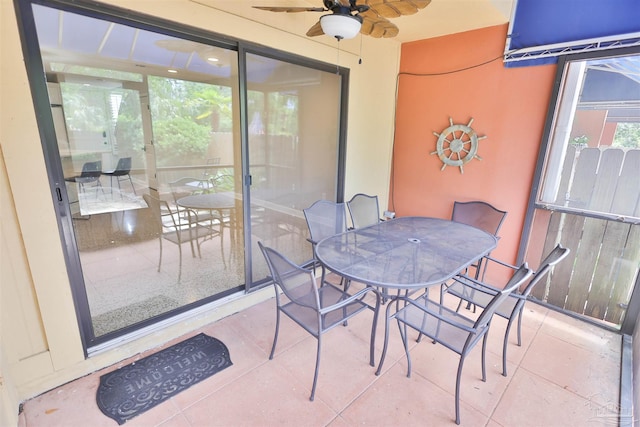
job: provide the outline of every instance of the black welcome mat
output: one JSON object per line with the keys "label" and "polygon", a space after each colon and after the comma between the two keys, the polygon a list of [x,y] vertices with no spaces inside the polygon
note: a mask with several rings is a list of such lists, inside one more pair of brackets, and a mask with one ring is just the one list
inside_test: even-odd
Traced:
{"label": "black welcome mat", "polygon": [[98,406],[104,414],[121,424],[153,407],[195,384],[232,365],[227,347],[217,339],[202,333],[107,374],[101,376],[96,398]]}

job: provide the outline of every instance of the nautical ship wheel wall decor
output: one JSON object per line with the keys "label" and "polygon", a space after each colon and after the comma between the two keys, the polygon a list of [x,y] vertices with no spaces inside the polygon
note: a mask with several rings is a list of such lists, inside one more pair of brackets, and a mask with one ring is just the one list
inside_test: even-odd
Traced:
{"label": "nautical ship wheel wall decor", "polygon": [[478,141],[487,137],[485,136],[480,136],[470,127],[474,120],[472,117],[468,124],[454,124],[452,118],[449,118],[450,126],[444,129],[441,133],[433,132],[438,138],[436,145],[436,150],[429,154],[437,154],[443,163],[441,170],[443,170],[448,166],[458,166],[461,173],[465,173],[462,166],[474,158],[481,160],[483,159],[477,154],[478,148]]}

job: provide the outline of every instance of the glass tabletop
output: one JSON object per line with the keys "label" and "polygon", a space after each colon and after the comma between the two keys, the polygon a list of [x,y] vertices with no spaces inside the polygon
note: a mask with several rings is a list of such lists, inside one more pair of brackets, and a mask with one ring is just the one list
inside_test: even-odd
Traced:
{"label": "glass tabletop", "polygon": [[350,279],[375,286],[406,289],[419,288],[441,283],[452,277],[495,248],[497,244],[497,237],[471,226],[443,219],[420,217],[403,217],[329,237],[319,242],[316,247],[316,255],[319,261],[330,270]]}
{"label": "glass tabletop", "polygon": [[235,207],[235,200],[232,193],[206,193],[202,194],[192,195],[183,197],[177,200],[177,204],[182,207],[197,209],[231,209]]}

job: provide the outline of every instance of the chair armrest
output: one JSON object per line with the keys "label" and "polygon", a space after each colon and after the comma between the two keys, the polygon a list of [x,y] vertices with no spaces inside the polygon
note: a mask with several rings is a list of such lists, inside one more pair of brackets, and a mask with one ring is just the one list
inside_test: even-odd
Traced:
{"label": "chair armrest", "polygon": [[[375,292],[378,303],[379,303],[380,297],[379,293],[375,289],[371,287],[366,287],[361,290],[353,294],[347,298],[337,303],[330,306],[325,307],[319,310],[320,314],[323,315],[341,308],[353,303],[355,301],[360,300],[369,292]],[[340,289],[329,283],[324,286],[331,286],[337,289]]]}
{"label": "chair armrest", "polygon": [[[477,330],[445,316],[431,309],[426,306],[421,304],[416,300],[409,298],[404,297],[400,297],[396,300],[402,300],[408,303],[421,311],[430,315],[452,326],[465,331],[471,333]],[[453,315],[462,317],[461,315],[450,309],[433,301],[429,301],[429,303],[442,309],[446,312],[448,312]]]}
{"label": "chair armrest", "polygon": [[494,258],[490,256],[485,256],[484,258],[487,260],[491,261],[506,267],[510,268],[514,270],[517,270],[519,267],[505,262],[498,259]]}
{"label": "chair armrest", "polygon": [[[494,295],[500,292],[502,290],[488,284],[475,279],[466,275],[460,274],[452,278],[455,281],[463,285],[479,291],[490,295]],[[449,287],[445,284],[444,284],[447,288]]]}

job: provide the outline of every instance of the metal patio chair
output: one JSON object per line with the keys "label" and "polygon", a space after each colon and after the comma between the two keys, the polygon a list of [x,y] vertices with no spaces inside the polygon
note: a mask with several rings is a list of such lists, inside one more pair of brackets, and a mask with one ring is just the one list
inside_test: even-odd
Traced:
{"label": "metal patio chair", "polygon": [[[372,309],[374,313],[372,325],[370,344],[370,365],[374,367],[374,354],[375,332],[380,303],[380,297],[372,288],[367,287],[353,294],[349,294],[337,287],[328,283],[321,287],[317,286],[314,270],[302,268],[295,264],[280,253],[258,242],[260,248],[267,262],[274,285],[277,309],[275,334],[269,359],[273,358],[277,343],[281,311],[317,339],[316,362],[313,383],[309,400],[314,401],[320,362],[322,335],[331,329],[346,322],[350,318],[367,309]],[[365,296],[372,291],[376,297],[376,302],[374,308],[363,301]],[[288,301],[283,301],[278,291],[279,286]]]}
{"label": "metal patio chair", "polygon": [[[495,294],[491,293],[491,300],[479,315],[477,320],[473,320],[428,298],[427,291],[415,299],[405,296],[398,296],[395,304],[389,304],[386,311],[388,320],[396,318],[404,346],[408,364],[407,377],[410,377],[412,365],[408,345],[407,326],[419,332],[420,336],[425,335],[432,339],[434,343],[439,343],[458,354],[460,358],[457,371],[455,397],[455,406],[456,424],[460,424],[460,385],[463,366],[466,357],[481,339],[482,341],[482,381],[486,382],[486,343],[487,335],[493,315],[503,301],[507,299],[512,291],[522,285],[533,273],[524,263],[512,276],[503,289]],[[386,353],[388,334],[388,329],[385,334],[385,343],[381,360],[376,375],[381,372]],[[394,305],[398,310],[390,316],[390,310]]]}
{"label": "metal patio chair", "polygon": [[158,267],[160,273],[163,253],[163,240],[170,241],[178,246],[179,254],[179,267],[178,282],[181,278],[182,262],[182,244],[189,242],[191,246],[192,254],[195,257],[193,242],[195,241],[199,257],[201,257],[199,238],[208,238],[217,233],[217,231],[198,222],[196,212],[190,212],[196,220],[192,223],[181,223],[176,212],[172,210],[168,203],[153,196],[145,193],[143,197],[148,206],[151,210],[160,244],[160,249]]}
{"label": "metal patio chair", "polygon": [[[524,288],[514,290],[496,311],[495,314],[508,320],[503,343],[503,376],[507,376],[507,366],[506,362],[508,338],[514,320],[518,318],[517,331],[517,345],[521,347],[521,328],[523,309],[528,297],[534,288],[551,270],[557,264],[569,254],[570,250],[559,244],[542,260],[539,268],[533,273],[533,277]],[[479,307],[486,307],[494,295],[501,291],[501,290],[467,276],[461,275],[453,279],[454,283],[441,285],[441,303],[445,294],[451,294],[461,299],[456,312],[460,307],[462,301],[467,301]],[[517,267],[488,256],[487,261],[494,262],[516,271]]]}
{"label": "metal patio chair", "polygon": [[[460,202],[456,201],[454,203],[451,220],[476,227],[497,237],[501,226],[508,212],[497,209],[488,203],[481,201]],[[486,269],[486,263],[483,267],[484,258],[482,258],[476,263],[471,265],[475,270],[474,278],[479,279]]]}
{"label": "metal patio chair", "polygon": [[376,224],[380,222],[379,211],[378,197],[368,195],[361,193],[355,195],[346,203],[350,214],[352,224],[355,229],[364,227]]}
{"label": "metal patio chair", "polygon": [[[309,207],[303,210],[310,236],[307,240],[311,243],[313,255],[312,264],[314,269],[320,266],[323,270],[322,278],[325,276],[324,267],[318,262],[315,252],[315,246],[321,240],[327,237],[342,233],[347,231],[346,211],[344,203],[338,203],[326,200],[318,200]],[[340,283],[345,285],[345,290],[348,285],[343,278]]]}

